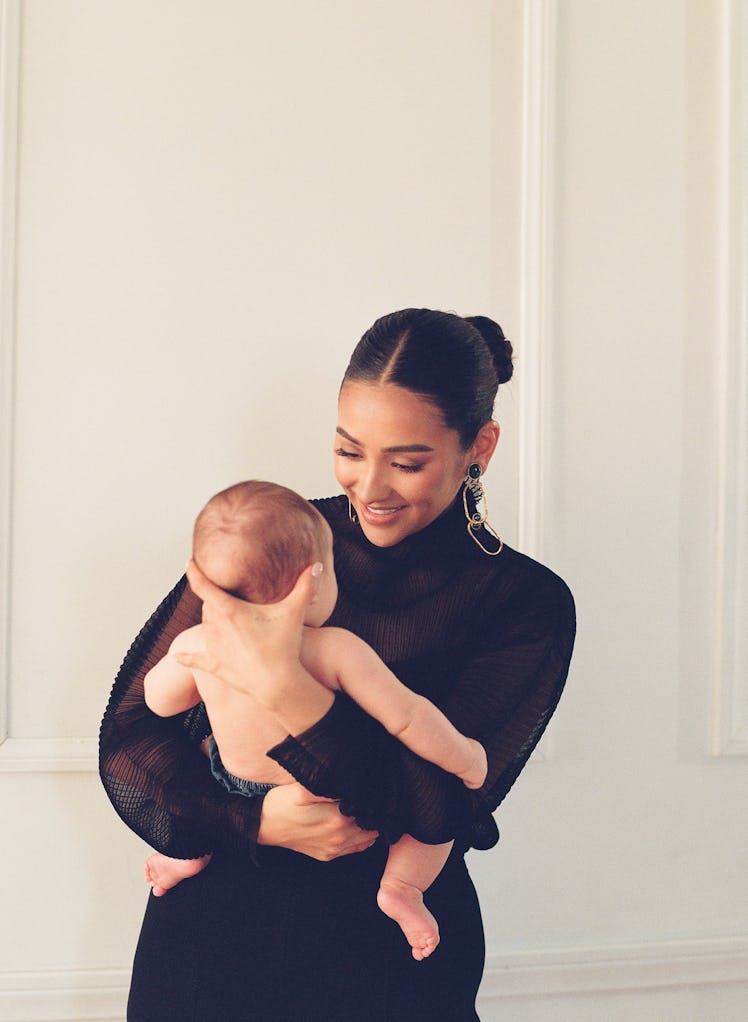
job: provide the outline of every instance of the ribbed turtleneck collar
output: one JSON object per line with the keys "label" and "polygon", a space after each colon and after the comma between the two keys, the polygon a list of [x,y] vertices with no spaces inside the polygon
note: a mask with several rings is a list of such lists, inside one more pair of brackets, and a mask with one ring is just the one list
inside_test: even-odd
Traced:
{"label": "ribbed turtleneck collar", "polygon": [[461,499],[458,495],[450,506],[428,526],[391,547],[377,547],[368,540],[358,524],[351,523],[348,517],[348,504],[345,497],[332,498],[318,502],[318,507],[331,524],[335,538],[335,564],[341,595],[355,605],[365,604],[371,609],[384,607],[395,608],[405,602],[410,603],[443,587],[463,564],[466,558],[472,558],[475,546],[467,535]]}

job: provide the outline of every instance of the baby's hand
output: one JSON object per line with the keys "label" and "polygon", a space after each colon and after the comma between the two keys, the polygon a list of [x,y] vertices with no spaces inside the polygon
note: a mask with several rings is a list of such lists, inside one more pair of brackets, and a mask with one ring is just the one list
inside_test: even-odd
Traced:
{"label": "baby's hand", "polygon": [[460,775],[466,787],[474,790],[479,788],[484,784],[487,774],[487,757],[484,747],[478,742],[472,739],[467,739],[470,743],[473,756],[473,761],[470,767],[467,771]]}

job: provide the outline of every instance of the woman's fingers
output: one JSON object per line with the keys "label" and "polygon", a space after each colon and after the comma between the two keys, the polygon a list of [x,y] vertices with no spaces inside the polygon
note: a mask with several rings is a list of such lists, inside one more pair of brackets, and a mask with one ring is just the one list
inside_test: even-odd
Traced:
{"label": "woman's fingers", "polygon": [[301,573],[291,591],[274,607],[284,608],[296,616],[302,617],[306,609],[313,601],[316,596],[324,567],[320,561],[307,566]]}
{"label": "woman's fingers", "polygon": [[204,604],[211,604],[224,612],[228,611],[236,599],[208,579],[192,558],[188,563],[186,572],[189,584],[192,590]]}
{"label": "woman's fingers", "polygon": [[341,815],[337,802],[315,796],[296,782],[273,789],[264,799],[258,840],[262,844],[278,845],[289,848],[321,861],[328,861],[337,857],[362,851],[368,848],[376,841],[378,834],[372,831],[363,831],[352,819]]}
{"label": "woman's fingers", "polygon": [[351,840],[340,854],[342,855],[359,853],[368,849],[374,844],[379,835],[375,832],[359,830],[357,834],[352,837]]}
{"label": "woman's fingers", "polygon": [[206,650],[199,651],[180,651],[174,654],[178,663],[184,667],[193,671],[197,670],[216,675],[218,674],[219,664],[217,660]]}
{"label": "woman's fingers", "polygon": [[[304,611],[316,596],[324,566],[320,562],[309,565],[301,572],[293,588],[283,599],[272,604],[250,604],[259,610],[265,611],[264,620],[269,616],[277,617],[284,611],[291,612],[293,616],[303,616]],[[237,605],[245,602],[233,596],[211,582],[192,558],[188,564],[186,572],[191,589],[202,601],[224,614],[229,614]]]}

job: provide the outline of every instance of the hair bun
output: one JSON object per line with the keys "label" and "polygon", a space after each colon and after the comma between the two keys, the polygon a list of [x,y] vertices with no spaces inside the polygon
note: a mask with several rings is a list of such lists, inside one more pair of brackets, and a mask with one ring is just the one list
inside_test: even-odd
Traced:
{"label": "hair bun", "polygon": [[491,353],[500,385],[510,380],[513,374],[512,345],[505,336],[499,324],[486,316],[471,316],[463,318],[477,329],[483,338]]}

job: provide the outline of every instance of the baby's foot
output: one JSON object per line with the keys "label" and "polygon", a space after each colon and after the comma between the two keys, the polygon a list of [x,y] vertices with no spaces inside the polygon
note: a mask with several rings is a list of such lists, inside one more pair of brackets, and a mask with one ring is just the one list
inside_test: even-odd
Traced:
{"label": "baby's foot", "polygon": [[432,954],[439,942],[439,931],[437,922],[424,903],[422,892],[415,887],[402,881],[387,878],[383,880],[378,892],[377,901],[380,908],[385,914],[397,922],[401,928],[412,949],[412,955],[418,962]]}
{"label": "baby's foot", "polygon": [[201,858],[184,860],[171,858],[159,853],[154,853],[145,862],[145,880],[152,885],[152,893],[156,896],[161,896],[178,884],[182,880],[194,876],[207,866],[211,859],[211,855],[207,855]]}

